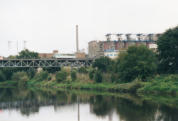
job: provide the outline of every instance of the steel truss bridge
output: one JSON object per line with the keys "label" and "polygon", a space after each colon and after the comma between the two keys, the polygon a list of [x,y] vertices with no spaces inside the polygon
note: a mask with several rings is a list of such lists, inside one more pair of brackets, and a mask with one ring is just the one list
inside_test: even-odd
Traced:
{"label": "steel truss bridge", "polygon": [[27,67],[31,68],[30,67],[34,68],[43,67],[59,67],[68,66],[75,67],[90,66],[94,60],[92,59],[6,59],[4,60],[0,60],[0,68],[9,67]]}

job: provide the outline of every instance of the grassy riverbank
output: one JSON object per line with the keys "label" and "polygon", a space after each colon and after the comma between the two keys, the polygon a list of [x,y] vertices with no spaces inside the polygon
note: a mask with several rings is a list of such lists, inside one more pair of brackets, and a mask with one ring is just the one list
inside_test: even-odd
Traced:
{"label": "grassy riverbank", "polygon": [[[136,80],[132,82],[126,83],[113,83],[105,81],[101,83],[97,83],[91,80],[86,81],[87,78],[88,79],[87,75],[83,74],[78,74],[79,80],[77,79],[74,81],[70,80],[68,76],[68,80],[61,82],[60,83],[53,78],[53,76],[51,76],[51,80],[42,80],[44,81],[39,80],[35,80],[35,78],[27,81],[21,86],[25,85],[30,88],[32,87],[39,88],[59,89],[68,89],[87,90],[91,90],[107,92],[115,92],[128,93],[132,93],[141,95],[145,95],[149,94],[154,95],[178,95],[178,75],[158,75],[155,77],[146,82],[141,82],[143,81]],[[17,83],[23,83],[20,81],[15,80],[11,81],[0,82],[0,87],[16,87],[20,85]],[[85,81],[82,81],[82,78],[86,79],[85,80]]]}
{"label": "grassy riverbank", "polygon": [[29,81],[28,84],[29,87],[34,87],[32,86],[43,88],[58,88],[69,89],[73,89],[90,90],[104,91],[117,92],[127,92],[134,93],[136,92],[138,88],[142,87],[142,83],[140,82],[135,82],[122,84],[112,83],[94,83],[86,82],[88,83],[82,82],[76,82],[62,83],[58,83],[54,81],[48,82],[43,82]]}

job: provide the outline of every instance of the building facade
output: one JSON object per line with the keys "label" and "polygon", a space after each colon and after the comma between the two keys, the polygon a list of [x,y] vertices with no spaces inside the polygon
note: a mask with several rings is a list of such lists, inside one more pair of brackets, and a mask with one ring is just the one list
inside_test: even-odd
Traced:
{"label": "building facade", "polygon": [[129,41],[128,38],[127,40],[128,36],[125,40],[120,37],[118,37],[118,40],[110,40],[112,39],[107,37],[107,40],[105,41],[92,41],[88,43],[88,57],[91,58],[97,58],[103,56],[107,56],[111,58],[115,58],[116,57],[115,55],[119,56],[118,55],[121,51],[125,51],[127,50],[129,46],[135,45],[137,46],[144,45],[149,48],[155,51],[156,51],[157,47],[157,46],[156,42],[158,38],[157,33],[156,35],[152,35],[148,34],[147,36],[142,37],[136,36],[138,37],[134,39],[130,37],[129,36]]}
{"label": "building facade", "polygon": [[45,59],[53,58],[54,55],[58,53],[58,50],[55,50],[51,53],[40,53],[38,54],[40,58]]}

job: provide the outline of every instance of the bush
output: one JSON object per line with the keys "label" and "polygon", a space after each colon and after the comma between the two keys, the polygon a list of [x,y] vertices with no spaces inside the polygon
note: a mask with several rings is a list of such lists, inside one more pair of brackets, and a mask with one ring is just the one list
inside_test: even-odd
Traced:
{"label": "bush", "polygon": [[24,81],[28,81],[29,77],[28,79],[28,76],[26,72],[16,72],[15,74],[14,72],[11,79],[14,81],[22,81],[20,80]]}
{"label": "bush", "polygon": [[81,73],[86,73],[84,74],[88,73],[87,69],[84,67],[80,67],[82,68],[79,68],[78,72]]}
{"label": "bush", "polygon": [[56,75],[56,80],[57,82],[61,82],[67,79],[67,72],[63,71],[59,71]]}
{"label": "bush", "polygon": [[27,73],[30,78],[33,78],[35,76],[36,72],[37,72],[35,68],[28,68],[30,69],[26,69],[28,70],[24,72],[28,72]]}
{"label": "bush", "polygon": [[91,70],[89,73],[89,77],[92,81],[93,80],[95,72],[95,70]]}
{"label": "bush", "polygon": [[41,71],[40,73],[36,74],[35,79],[37,81],[43,81],[48,79],[48,75],[49,75],[47,71]]}
{"label": "bush", "polygon": [[61,68],[59,67],[46,67],[44,68],[43,69],[43,70],[48,72],[49,73],[55,73],[61,70]]}
{"label": "bush", "polygon": [[102,73],[100,71],[96,71],[94,77],[95,82],[100,83],[102,82]]}
{"label": "bush", "polygon": [[72,71],[71,73],[71,77],[72,81],[75,81],[77,77],[76,72],[77,71]]}
{"label": "bush", "polygon": [[0,73],[0,82],[7,80],[6,79],[6,78],[3,72],[1,70]]}

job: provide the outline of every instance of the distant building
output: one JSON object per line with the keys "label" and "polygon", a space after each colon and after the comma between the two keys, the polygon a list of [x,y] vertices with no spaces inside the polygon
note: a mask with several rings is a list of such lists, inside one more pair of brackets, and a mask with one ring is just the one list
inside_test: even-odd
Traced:
{"label": "distant building", "polygon": [[107,50],[105,51],[104,52],[104,56],[108,57],[112,59],[113,59],[117,58],[119,54],[119,50]]}
{"label": "distant building", "polygon": [[119,40],[111,40],[110,34],[107,34],[107,40],[105,41],[90,41],[88,44],[88,57],[91,58],[97,58],[103,56],[107,56],[111,58],[115,58],[121,51],[125,51],[127,50],[129,46],[135,45],[137,46],[144,45],[149,48],[155,51],[157,50],[157,46],[156,42],[158,38],[161,35],[155,34],[148,34],[147,36],[145,35],[137,34],[136,38],[135,39],[131,37],[131,34],[126,34],[125,37],[126,35],[125,39],[124,39],[119,36],[118,39]]}
{"label": "distant building", "polygon": [[86,57],[86,56],[85,52],[76,52],[75,54],[76,58],[81,59],[87,58]]}
{"label": "distant building", "polygon": [[53,58],[60,59],[71,59],[76,58],[75,54],[67,54],[61,53],[57,53],[53,55]]}
{"label": "distant building", "polygon": [[53,53],[39,53],[39,57],[43,59],[46,59],[54,57],[52,56],[58,53],[58,50],[54,50]]}
{"label": "distant building", "polygon": [[99,43],[96,41],[90,41],[88,44],[88,53],[89,51],[88,56],[90,58],[94,58],[99,55],[98,54],[98,53],[100,49],[99,48]]}
{"label": "distant building", "polygon": [[0,56],[0,60],[3,60],[5,58],[2,56]]}

